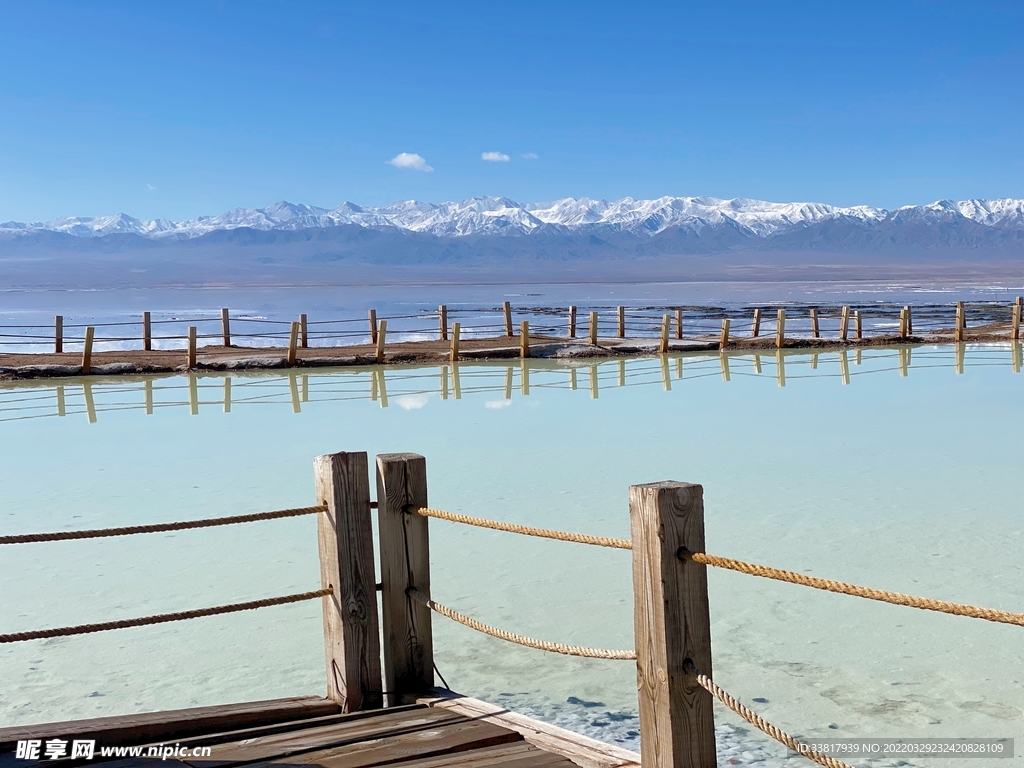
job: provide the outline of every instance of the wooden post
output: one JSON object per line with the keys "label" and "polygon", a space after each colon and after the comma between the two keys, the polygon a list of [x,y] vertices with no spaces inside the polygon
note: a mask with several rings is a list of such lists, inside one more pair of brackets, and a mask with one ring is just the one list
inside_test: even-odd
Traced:
{"label": "wooden post", "polygon": [[676,327],[675,336],[676,340],[683,340],[682,317],[682,309],[675,309],[675,329]]}
{"label": "wooden post", "polygon": [[573,367],[569,369],[569,382],[570,390],[574,391],[578,389],[578,384],[576,368]]}
{"label": "wooden post", "polygon": [[907,337],[913,336],[912,306],[908,305],[905,307],[906,317]]}
{"label": "wooden post", "polygon": [[382,364],[384,361],[384,352],[387,327],[387,320],[380,320],[375,342],[376,347],[375,356],[377,364]]}
{"label": "wooden post", "polygon": [[667,313],[663,317],[661,331],[661,336],[659,350],[660,354],[666,354],[669,350],[669,339],[670,317]]}
{"label": "wooden post", "polygon": [[367,454],[363,452],[341,453],[317,456],[313,463],[317,501],[327,509],[317,514],[318,544],[322,588],[332,588],[333,594],[322,598],[327,697],[338,703],[344,712],[380,708],[383,704],[375,572]]}
{"label": "wooden post", "polygon": [[589,343],[596,346],[598,343],[598,312],[590,312],[589,317]]}
{"label": "wooden post", "polygon": [[63,353],[63,316],[57,315],[55,318],[55,342],[54,353]]}
{"label": "wooden post", "polygon": [[725,350],[729,345],[730,319],[725,317],[722,321],[720,340],[720,350]]}
{"label": "wooden post", "polygon": [[438,310],[439,318],[440,341],[444,341],[448,340],[447,309],[446,305],[440,305]]}
{"label": "wooden post", "polygon": [[452,329],[450,351],[450,359],[453,363],[459,359],[460,333],[461,326],[459,322],[454,322],[452,325]]}
{"label": "wooden post", "polygon": [[143,327],[143,347],[144,351],[152,351],[151,313],[148,311],[143,312],[143,319],[142,323]]}
{"label": "wooden post", "polygon": [[309,401],[309,374],[303,373],[301,377],[301,399],[304,403]]}
{"label": "wooden post", "polygon": [[631,486],[629,495],[632,547],[635,646],[637,653],[637,681],[643,768],[713,768],[717,765],[712,696],[693,679],[693,668],[712,678],[711,638],[706,567],[681,557],[687,552],[705,552],[703,492],[702,486],[677,481]]}
{"label": "wooden post", "polygon": [[816,370],[818,368],[819,352],[812,352],[810,356],[810,361],[809,366],[812,370]]}
{"label": "wooden post", "polygon": [[231,346],[230,321],[228,308],[222,308],[221,311],[222,335],[223,346],[226,348]]}
{"label": "wooden post", "polygon": [[816,339],[820,338],[820,333],[817,310],[815,307],[810,310],[810,319],[811,323],[812,337]]}
{"label": "wooden post", "polygon": [[196,367],[197,347],[197,330],[195,326],[189,326],[187,334],[187,368],[192,369]]}
{"label": "wooden post", "polygon": [[618,386],[623,388],[626,384],[626,364],[625,360],[619,358],[618,363]]}
{"label": "wooden post", "polygon": [[371,344],[376,344],[378,326],[377,324],[376,309],[368,309],[368,318]]}
{"label": "wooden post", "polygon": [[[384,408],[388,408],[388,400],[386,386],[386,380],[384,368],[378,368],[373,371],[372,375],[376,377],[378,382],[378,389],[381,407]],[[456,384],[456,399],[458,399],[458,392],[457,381]]]}
{"label": "wooden post", "polygon": [[430,591],[428,519],[408,512],[408,507],[424,507],[428,504],[425,458],[419,455],[409,453],[379,454],[376,460],[378,519],[381,569],[385,688],[389,705],[397,705],[403,695],[425,692],[434,686],[431,610],[409,596],[408,591],[413,587],[429,599]]}
{"label": "wooden post", "polygon": [[850,313],[850,306],[843,306],[841,312],[840,337],[841,341],[846,341],[848,337],[848,332]]}
{"label": "wooden post", "polygon": [[1014,342],[1011,346],[1011,361],[1012,369],[1015,374],[1020,374],[1023,366],[1024,366],[1024,348],[1020,343]]}
{"label": "wooden post", "polygon": [[762,374],[762,367],[761,358],[760,354],[754,352],[753,357],[754,369],[756,374]]}
{"label": "wooden post", "polygon": [[513,337],[512,318],[510,302],[504,300],[503,305],[503,309],[506,337]]}
{"label": "wooden post", "polygon": [[784,346],[785,340],[785,333],[786,309],[779,309],[777,313],[776,347],[780,349]]}
{"label": "wooden post", "polygon": [[907,317],[908,307],[904,306],[900,311],[899,320],[899,336],[902,340],[907,337]]}
{"label": "wooden post", "polygon": [[619,339],[625,338],[625,311],[624,306],[617,306],[617,335]]}
{"label": "wooden post", "polygon": [[521,358],[528,358],[530,355],[530,349],[529,328],[528,321],[521,321],[520,334],[520,354]]}
{"label": "wooden post", "polygon": [[308,323],[307,314],[302,313],[299,315],[300,337],[300,346],[304,349],[308,348]]}
{"label": "wooden post", "polygon": [[569,338],[576,338],[576,306],[570,305],[568,309],[568,334]]}
{"label": "wooden post", "polygon": [[94,327],[90,326],[86,328],[83,351],[82,364],[82,375],[88,375],[91,371],[91,363],[94,335]]}
{"label": "wooden post", "polygon": [[1022,316],[1022,306],[1019,300],[1013,305],[1011,327],[1011,340],[1016,341],[1020,339],[1020,328]]}
{"label": "wooden post", "polygon": [[286,361],[289,366],[295,366],[297,358],[297,348],[300,325],[296,320],[290,323],[290,330]]}
{"label": "wooden post", "polygon": [[757,338],[759,334],[761,320],[762,310],[761,308],[755,308],[754,311],[753,322],[751,336],[753,338]]}
{"label": "wooden post", "polygon": [[957,302],[956,309],[956,320],[954,337],[954,341],[957,343],[964,342],[966,326],[964,303],[962,302]]}
{"label": "wooden post", "polygon": [[856,340],[863,340],[863,327],[862,314],[861,310],[857,310],[854,314],[855,314],[855,330]]}

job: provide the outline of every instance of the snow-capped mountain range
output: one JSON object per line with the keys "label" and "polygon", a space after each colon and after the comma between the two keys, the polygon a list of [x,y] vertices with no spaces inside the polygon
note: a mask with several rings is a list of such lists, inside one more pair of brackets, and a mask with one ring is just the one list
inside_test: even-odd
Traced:
{"label": "snow-capped mountain range", "polygon": [[457,202],[435,204],[406,200],[383,207],[365,207],[347,202],[332,209],[282,202],[260,209],[239,208],[217,216],[206,216],[178,223],[166,219],[142,220],[124,214],[96,217],[63,217],[45,223],[0,222],[0,233],[12,236],[50,231],[86,238],[118,234],[132,234],[151,239],[181,240],[200,237],[213,232],[246,228],[263,231],[323,228],[351,225],[381,230],[402,230],[448,238],[476,235],[528,235],[539,232],[596,233],[626,232],[648,238],[671,228],[700,234],[701,230],[730,228],[747,237],[766,238],[833,221],[875,226],[887,221],[897,224],[956,224],[969,222],[1004,230],[1024,230],[1024,199],[941,201],[922,206],[905,206],[892,211],[866,206],[840,207],[819,203],[776,203],[740,198],[726,200],[708,197],[664,197],[652,200],[639,200],[628,197],[615,201],[569,198],[540,203],[520,203],[504,197],[479,197]]}

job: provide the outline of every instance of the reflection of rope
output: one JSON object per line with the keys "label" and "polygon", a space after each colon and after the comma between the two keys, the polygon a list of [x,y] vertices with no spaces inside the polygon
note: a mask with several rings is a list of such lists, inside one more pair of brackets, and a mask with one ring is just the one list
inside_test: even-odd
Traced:
{"label": "reflection of rope", "polygon": [[851,768],[848,764],[824,754],[815,751],[772,724],[766,721],[762,717],[745,706],[716,684],[708,677],[695,669],[690,661],[686,670],[695,675],[696,682],[720,701],[732,711],[760,730],[799,754],[827,768]]}
{"label": "reflection of rope", "polygon": [[319,590],[279,597],[202,609],[108,622],[0,635],[0,644],[7,643],[83,634],[116,629],[149,625],[243,611],[315,599],[333,594],[333,586]]}
{"label": "reflection of rope", "polygon": [[116,536],[193,529],[299,516],[326,511],[327,506],[321,505],[245,515],[208,519],[116,528],[4,536],[0,537],[0,545],[111,537]]}
{"label": "reflection of rope", "polygon": [[627,650],[609,650],[567,645],[534,639],[512,633],[484,624],[433,601],[411,586],[406,593],[412,598],[438,613],[475,630],[494,637],[531,648],[573,656],[618,660],[636,660],[636,652]]}
{"label": "reflection of rope", "polygon": [[538,537],[623,549],[632,549],[632,544],[629,540],[572,533],[499,522],[467,516],[430,508],[409,508],[409,512],[426,517],[431,517],[474,526]]}

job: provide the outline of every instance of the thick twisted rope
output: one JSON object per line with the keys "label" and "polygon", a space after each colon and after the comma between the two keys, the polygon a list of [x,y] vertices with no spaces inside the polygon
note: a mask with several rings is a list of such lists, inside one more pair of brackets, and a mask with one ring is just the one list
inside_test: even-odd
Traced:
{"label": "thick twisted rope", "polygon": [[708,677],[691,667],[688,671],[694,673],[696,682],[731,710],[767,735],[775,739],[793,751],[827,768],[852,768],[848,764],[830,756],[813,750],[766,720],[730,695]]}
{"label": "thick twisted rope", "polygon": [[100,623],[0,635],[0,644],[7,643],[91,633],[110,630],[171,622],[293,603],[323,597],[333,594],[333,586],[319,590],[279,597],[181,612],[162,614],[139,618]]}
{"label": "thick twisted rope", "polygon": [[252,514],[218,518],[147,525],[113,528],[4,536],[0,537],[0,545],[98,538],[203,528],[299,516],[326,511],[326,506],[320,505]]}
{"label": "thick twisted rope", "polygon": [[573,533],[500,522],[453,513],[437,509],[421,507],[409,508],[409,512],[426,517],[431,517],[478,527],[532,536],[620,549],[631,549],[632,545],[629,540]]}
{"label": "thick twisted rope", "polygon": [[742,561],[701,553],[683,552],[682,556],[695,562],[757,576],[801,585],[832,592],[850,595],[909,607],[983,619],[989,621],[1024,626],[1024,614],[908,595],[865,587],[749,563]]}
{"label": "thick twisted rope", "polygon": [[407,595],[434,611],[468,627],[496,638],[531,648],[573,656],[617,660],[636,660],[636,652],[628,650],[609,650],[575,646],[539,640],[523,636],[484,624],[433,601],[414,588],[410,588]]}

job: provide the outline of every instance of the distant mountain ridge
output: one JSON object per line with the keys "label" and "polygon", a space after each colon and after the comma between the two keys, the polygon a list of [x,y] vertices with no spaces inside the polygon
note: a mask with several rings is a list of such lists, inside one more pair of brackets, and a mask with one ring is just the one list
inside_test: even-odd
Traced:
{"label": "distant mountain ridge", "polygon": [[381,231],[417,233],[442,238],[462,238],[474,236],[585,235],[604,237],[625,232],[643,240],[670,231],[703,239],[720,232],[742,241],[788,240],[795,236],[832,232],[837,227],[852,227],[861,238],[882,239],[892,230],[930,232],[926,239],[934,245],[948,233],[962,246],[964,233],[985,233],[986,228],[1012,234],[1015,242],[1024,230],[1024,200],[1008,198],[991,200],[944,200],[921,206],[906,206],[893,210],[864,206],[842,207],[819,203],[777,203],[741,198],[727,200],[709,197],[664,197],[652,200],[639,200],[629,197],[614,201],[570,197],[543,203],[520,203],[504,197],[478,197],[457,202],[433,203],[402,201],[383,207],[366,207],[346,202],[332,209],[282,201],[261,209],[239,208],[214,217],[206,216],[177,223],[166,219],[141,220],[122,213],[98,217],[63,217],[47,222],[0,222],[0,236],[7,239],[52,231],[80,238],[99,238],[111,235],[133,235],[150,240],[189,240],[220,232],[243,229],[267,232],[358,227]]}

